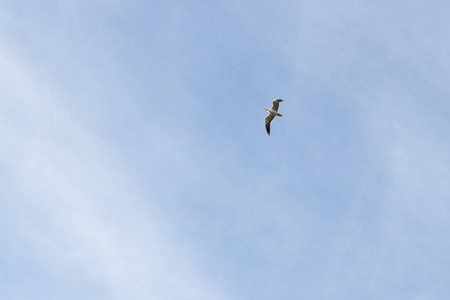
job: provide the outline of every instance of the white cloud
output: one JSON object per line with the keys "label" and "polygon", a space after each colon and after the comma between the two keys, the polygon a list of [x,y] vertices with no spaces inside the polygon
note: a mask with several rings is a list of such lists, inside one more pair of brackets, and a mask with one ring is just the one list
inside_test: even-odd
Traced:
{"label": "white cloud", "polygon": [[[261,299],[278,298],[379,298],[419,295],[437,296],[426,285],[445,291],[447,272],[439,270],[447,262],[448,206],[446,202],[449,162],[447,147],[446,79],[445,43],[431,49],[427,45],[445,35],[445,29],[428,20],[419,23],[438,28],[437,33],[412,24],[422,13],[413,5],[413,13],[400,4],[390,7],[353,1],[344,5],[339,1],[312,1],[294,4],[270,2],[255,9],[253,3],[220,6],[171,2],[151,11],[144,2],[96,1],[92,7],[89,2],[59,1],[59,7],[34,13],[31,5],[15,13],[0,12],[12,30],[1,30],[0,67],[1,103],[0,134],[6,146],[0,147],[0,163],[8,180],[0,184],[7,198],[2,225],[6,224],[2,262],[7,262],[8,274],[19,282],[1,286],[19,300],[40,294],[47,298],[143,299],[225,298],[218,285],[232,293]],[[267,95],[275,91],[286,92],[285,118],[276,123],[279,133],[268,138],[262,124]],[[45,18],[57,11],[57,18]]]}
{"label": "white cloud", "polygon": [[[2,135],[1,163],[7,167],[3,171],[13,179],[14,187],[2,187],[18,191],[13,198],[8,199],[13,210],[20,210],[20,219],[12,220],[8,228],[18,233],[8,241],[20,245],[20,255],[30,258],[39,278],[29,279],[53,290],[36,296],[37,291],[23,286],[22,299],[37,297],[51,298],[58,293],[70,293],[70,297],[77,298],[77,282],[97,282],[100,291],[98,295],[110,299],[183,299],[224,298],[210,283],[196,261],[197,257],[184,245],[176,239],[176,230],[166,222],[163,214],[155,204],[154,195],[148,194],[133,183],[133,175],[107,143],[78,120],[76,115],[66,110],[63,103],[55,96],[59,91],[47,81],[41,79],[37,85],[25,68],[9,56],[4,48],[0,48],[0,59],[2,90],[0,131]],[[56,278],[74,283],[75,289],[64,291],[55,284]],[[10,292],[10,300],[20,296],[16,292]],[[45,280],[46,275],[53,279]]]}

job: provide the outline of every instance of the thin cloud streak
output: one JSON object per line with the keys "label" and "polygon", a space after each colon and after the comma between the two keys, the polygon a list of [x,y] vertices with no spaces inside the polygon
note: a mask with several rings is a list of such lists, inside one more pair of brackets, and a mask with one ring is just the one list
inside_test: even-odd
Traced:
{"label": "thin cloud streak", "polygon": [[[11,14],[9,25],[20,24],[19,34],[2,35],[1,79],[7,99],[2,104],[0,131],[8,146],[0,148],[7,194],[5,232],[17,232],[3,236],[8,249],[3,252],[2,261],[8,262],[8,272],[16,281],[4,285],[14,296],[24,298],[14,285],[56,299],[73,290],[73,298],[128,299],[129,295],[165,299],[183,298],[284,299],[385,299],[444,298],[448,293],[448,217],[449,137],[446,77],[448,62],[443,54],[450,45],[440,38],[447,35],[447,11],[412,3],[377,4],[355,1],[343,2],[325,1],[207,4],[203,2],[165,2],[159,5],[142,2],[98,1],[88,11],[88,2],[66,2],[58,19],[45,20],[32,9]],[[277,125],[277,132],[268,139],[263,124],[267,102],[277,97],[285,98],[284,117]],[[14,245],[19,245],[20,255],[14,256]],[[13,271],[15,264],[21,265],[21,274]],[[65,276],[65,285],[56,279]],[[59,285],[59,292],[50,291]]]}
{"label": "thin cloud streak", "polygon": [[[82,125],[57,101],[37,87],[21,68],[8,59],[0,61],[5,76],[12,75],[6,90],[8,96],[3,102],[1,131],[5,141],[2,151],[2,163],[8,166],[5,171],[13,178],[15,189],[21,190],[19,199],[10,198],[10,207],[23,210],[20,220],[13,220],[18,235],[9,242],[21,244],[21,252],[33,258],[32,266],[41,268],[40,273],[47,273],[42,277],[60,277],[77,282],[94,281],[100,285],[99,298],[123,299],[127,297],[146,299],[163,299],[224,298],[217,293],[196,264],[191,253],[175,240],[175,229],[164,220],[163,214],[152,206],[153,199],[149,201],[130,180],[133,176],[120,163],[120,159],[109,148],[107,143]],[[87,279],[73,279],[70,269],[75,269],[79,277],[82,273]],[[22,299],[31,298],[34,292],[30,286],[27,294],[22,292]],[[21,123],[13,124],[18,119],[26,120],[27,128]],[[58,286],[53,286],[54,291],[49,296],[58,294]],[[12,300],[18,294],[10,294]]]}

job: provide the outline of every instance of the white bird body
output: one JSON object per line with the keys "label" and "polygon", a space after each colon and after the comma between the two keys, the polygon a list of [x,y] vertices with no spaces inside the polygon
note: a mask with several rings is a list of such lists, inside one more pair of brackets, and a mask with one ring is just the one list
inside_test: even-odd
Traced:
{"label": "white bird body", "polygon": [[283,117],[283,115],[282,114],[278,112],[279,104],[279,103],[283,101],[282,99],[275,99],[274,101],[273,99],[273,104],[272,108],[266,109],[268,108],[264,109],[270,114],[265,119],[266,130],[269,135],[270,135],[270,125],[271,121],[275,118],[275,116]]}
{"label": "white bird body", "polygon": [[283,117],[283,115],[272,109],[264,109],[269,112],[269,114],[275,115],[278,116]]}

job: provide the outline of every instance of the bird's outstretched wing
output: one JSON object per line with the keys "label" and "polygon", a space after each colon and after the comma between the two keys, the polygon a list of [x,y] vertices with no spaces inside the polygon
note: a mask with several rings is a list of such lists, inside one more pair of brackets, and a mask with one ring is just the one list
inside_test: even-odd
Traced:
{"label": "bird's outstretched wing", "polygon": [[279,105],[279,103],[283,101],[282,99],[275,99],[274,101],[273,99],[273,104],[272,109],[276,111],[278,111]]}
{"label": "bird's outstretched wing", "polygon": [[270,114],[270,115],[265,118],[265,124],[267,133],[270,135],[270,124],[273,119],[274,119],[275,115]]}

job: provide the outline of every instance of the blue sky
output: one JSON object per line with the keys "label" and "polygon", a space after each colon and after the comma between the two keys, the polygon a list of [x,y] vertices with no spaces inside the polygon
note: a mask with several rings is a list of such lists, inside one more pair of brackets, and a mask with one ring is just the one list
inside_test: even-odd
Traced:
{"label": "blue sky", "polygon": [[[5,299],[224,299],[444,299],[450,297],[450,153],[449,97],[450,7],[445,1],[250,1],[133,1],[110,0],[8,1],[0,2],[0,191],[0,292]],[[275,118],[270,138],[264,130],[265,109],[276,98],[286,99],[279,107],[285,118]]]}

